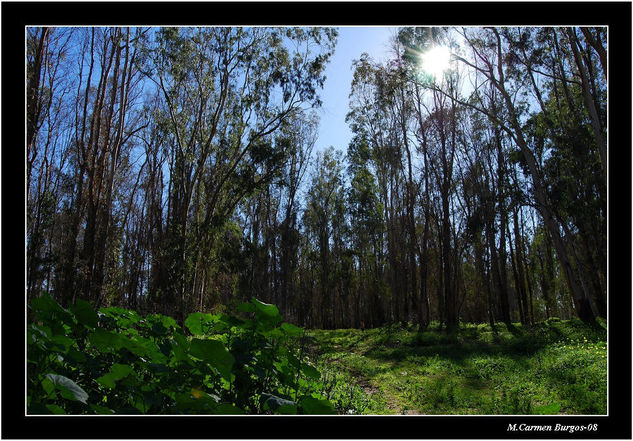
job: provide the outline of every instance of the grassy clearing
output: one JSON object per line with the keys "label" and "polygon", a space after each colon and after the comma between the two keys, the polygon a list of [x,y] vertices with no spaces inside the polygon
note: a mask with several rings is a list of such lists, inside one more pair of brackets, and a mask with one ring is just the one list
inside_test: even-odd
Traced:
{"label": "grassy clearing", "polygon": [[422,333],[411,327],[394,326],[368,330],[315,330],[310,332],[317,344],[321,369],[330,399],[347,413],[384,414],[606,414],[607,382],[607,359],[606,326],[604,322],[589,326],[577,320],[563,321],[552,319],[529,328],[516,324],[512,330],[501,324],[492,329],[489,324],[462,324],[460,330],[452,334],[440,331],[435,323]]}

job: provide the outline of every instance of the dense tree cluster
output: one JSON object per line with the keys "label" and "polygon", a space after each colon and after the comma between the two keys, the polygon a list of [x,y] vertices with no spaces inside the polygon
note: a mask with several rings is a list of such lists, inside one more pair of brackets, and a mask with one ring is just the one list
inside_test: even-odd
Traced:
{"label": "dense tree cluster", "polygon": [[[181,321],[189,312],[227,309],[252,296],[277,304],[286,319],[310,327],[369,327],[408,320],[424,327],[436,319],[451,329],[462,321],[531,323],[546,317],[575,315],[587,321],[606,316],[607,290],[606,213],[607,197],[606,28],[402,28],[394,39],[391,58],[379,64],[363,53],[355,62],[347,121],[354,135],[349,145],[313,152],[319,123],[316,113],[326,65],[333,52],[338,32],[328,28],[28,28],[27,35],[27,294],[30,299],[46,291],[65,306],[80,297],[98,306],[115,305],[171,315]],[[421,70],[420,56],[434,46],[451,47],[451,69],[435,76]]]}

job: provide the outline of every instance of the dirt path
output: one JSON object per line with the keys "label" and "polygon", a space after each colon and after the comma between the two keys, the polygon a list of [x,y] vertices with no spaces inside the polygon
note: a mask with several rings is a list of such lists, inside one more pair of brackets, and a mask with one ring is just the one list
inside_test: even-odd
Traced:
{"label": "dirt path", "polygon": [[398,415],[417,415],[422,414],[418,411],[409,409],[403,411],[402,404],[394,397],[387,393],[387,391],[381,389],[372,384],[371,380],[359,372],[349,367],[338,364],[341,368],[346,370],[352,377],[357,385],[371,398],[375,400],[384,402],[387,409],[392,413]]}
{"label": "dirt path", "polygon": [[[346,371],[351,375],[355,384],[362,389],[365,394],[375,401],[383,403],[389,414],[402,415],[418,415],[423,414],[417,410],[408,409],[406,404],[396,397],[392,396],[389,391],[379,387],[372,383],[371,379],[355,369],[337,360],[333,360],[339,369]],[[346,352],[348,351],[338,344],[333,344],[332,347],[336,352]],[[315,345],[310,348],[311,352],[315,355],[319,353],[319,348]]]}

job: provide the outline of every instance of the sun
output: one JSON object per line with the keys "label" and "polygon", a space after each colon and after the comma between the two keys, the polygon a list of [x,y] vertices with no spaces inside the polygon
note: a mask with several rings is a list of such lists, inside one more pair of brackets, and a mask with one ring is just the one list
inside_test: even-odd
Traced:
{"label": "sun", "polygon": [[442,46],[435,46],[424,53],[420,55],[421,61],[421,69],[428,74],[434,77],[440,76],[443,72],[449,68],[450,58],[450,51],[448,47]]}

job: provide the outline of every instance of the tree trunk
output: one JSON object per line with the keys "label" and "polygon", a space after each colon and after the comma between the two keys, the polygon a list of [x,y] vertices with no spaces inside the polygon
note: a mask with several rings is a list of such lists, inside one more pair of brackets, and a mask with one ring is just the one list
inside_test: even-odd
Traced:
{"label": "tree trunk", "polygon": [[580,319],[586,322],[595,320],[596,314],[593,302],[582,289],[573,270],[565,244],[560,234],[559,228],[550,210],[547,196],[539,168],[537,166],[536,160],[525,139],[520,125],[518,121],[517,113],[511,98],[504,86],[503,67],[503,60],[501,54],[501,42],[497,30],[493,29],[497,39],[498,58],[497,56],[499,78],[493,80],[493,83],[502,95],[509,114],[509,119],[514,135],[515,141],[520,148],[532,177],[535,197],[537,206],[543,217],[546,226],[550,233],[569,289],[572,296],[577,313]]}

